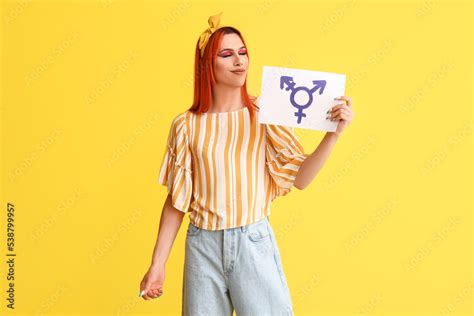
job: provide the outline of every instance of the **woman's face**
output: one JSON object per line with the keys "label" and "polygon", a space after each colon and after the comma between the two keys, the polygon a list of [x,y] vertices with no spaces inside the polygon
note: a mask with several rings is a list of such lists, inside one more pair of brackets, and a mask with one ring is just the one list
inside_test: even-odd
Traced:
{"label": "woman's face", "polygon": [[[236,87],[240,87],[244,84],[248,70],[248,61],[247,50],[239,36],[234,33],[224,35],[221,45],[217,53],[215,69],[215,74],[217,83]],[[233,72],[236,70],[243,70],[243,72]]]}

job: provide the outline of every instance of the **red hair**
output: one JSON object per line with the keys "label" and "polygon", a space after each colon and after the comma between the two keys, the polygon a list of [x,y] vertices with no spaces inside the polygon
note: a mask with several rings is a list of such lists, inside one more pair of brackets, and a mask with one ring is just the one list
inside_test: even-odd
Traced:
{"label": "red hair", "polygon": [[[189,111],[196,113],[200,113],[207,112],[213,103],[212,88],[216,83],[214,71],[216,56],[224,35],[233,33],[238,34],[245,46],[245,42],[240,32],[235,27],[226,26],[216,30],[211,36],[204,50],[202,58],[201,58],[199,46],[199,39],[196,45],[195,54],[195,65],[194,88],[194,101]],[[255,112],[260,108],[252,101],[256,101],[256,97],[248,95],[246,86],[247,78],[241,88],[241,94],[244,104],[248,108],[251,119],[253,119]]]}

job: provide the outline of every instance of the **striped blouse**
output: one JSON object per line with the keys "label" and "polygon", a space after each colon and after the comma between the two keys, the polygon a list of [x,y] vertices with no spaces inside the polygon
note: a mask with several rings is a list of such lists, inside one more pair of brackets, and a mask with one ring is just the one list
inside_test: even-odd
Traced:
{"label": "striped blouse", "polygon": [[293,185],[299,168],[308,155],[304,153],[303,148],[293,131],[292,127],[258,123],[258,111],[251,122],[248,107],[240,109],[228,112],[206,113],[197,114],[189,111],[179,114],[172,122],[158,179],[159,184],[165,185],[172,198],[172,205],[181,212],[190,213],[190,222],[203,229],[214,230],[233,228],[253,223],[270,215],[270,204],[273,199],[287,194]]}

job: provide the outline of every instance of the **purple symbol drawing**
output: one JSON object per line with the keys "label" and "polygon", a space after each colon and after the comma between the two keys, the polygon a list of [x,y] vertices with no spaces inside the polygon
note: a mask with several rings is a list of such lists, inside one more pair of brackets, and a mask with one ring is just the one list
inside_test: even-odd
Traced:
{"label": "purple symbol drawing", "polygon": [[[294,114],[298,117],[297,124],[301,123],[302,118],[307,116],[302,111],[307,108],[312,104],[313,100],[313,95],[319,88],[319,95],[322,94],[326,85],[326,80],[314,80],[311,82],[315,85],[310,89],[306,87],[300,86],[295,88],[295,84],[292,77],[288,76],[280,76],[280,89],[286,89],[287,91],[291,90],[290,99],[291,104],[299,110]],[[308,102],[305,104],[299,104],[296,102],[295,97],[298,92],[305,92],[308,97]],[[286,88],[284,87],[286,83]]]}

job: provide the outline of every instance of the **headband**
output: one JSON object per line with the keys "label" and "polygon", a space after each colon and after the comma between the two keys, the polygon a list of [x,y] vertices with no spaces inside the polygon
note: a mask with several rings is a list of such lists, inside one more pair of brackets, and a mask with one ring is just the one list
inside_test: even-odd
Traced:
{"label": "headband", "polygon": [[214,32],[222,26],[219,25],[222,12],[221,13],[209,17],[208,22],[209,26],[206,30],[201,33],[199,40],[199,46],[201,58],[203,56],[204,50],[209,40],[209,39]]}

